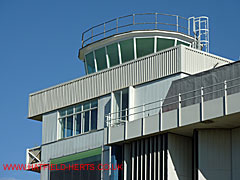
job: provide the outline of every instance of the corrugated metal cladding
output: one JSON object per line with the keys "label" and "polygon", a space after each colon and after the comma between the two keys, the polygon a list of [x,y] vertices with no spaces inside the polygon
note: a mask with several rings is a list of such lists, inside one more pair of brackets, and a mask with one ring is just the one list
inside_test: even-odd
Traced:
{"label": "corrugated metal cladding", "polygon": [[94,98],[107,94],[113,91],[131,86],[140,84],[173,74],[180,72],[184,72],[190,74],[209,69],[218,63],[219,65],[228,63],[232,61],[219,57],[193,49],[180,45],[157,53],[146,56],[137,60],[127,63],[96,73],[50,88],[31,94],[29,98],[29,118],[33,118],[44,113]]}
{"label": "corrugated metal cladding", "polygon": [[97,148],[102,146],[103,144],[103,130],[98,131],[87,134],[78,136],[76,136],[73,138],[66,139],[47,144],[43,144],[41,148],[41,161],[45,163],[47,163],[49,161],[50,157],[51,159],[60,157],[76,153],[85,151],[91,149]]}

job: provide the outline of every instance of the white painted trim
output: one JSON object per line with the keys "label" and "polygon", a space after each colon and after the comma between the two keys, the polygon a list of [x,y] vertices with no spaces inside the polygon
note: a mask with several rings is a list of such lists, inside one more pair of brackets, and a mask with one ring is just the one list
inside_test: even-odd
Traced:
{"label": "white painted trim", "polygon": [[134,60],[137,59],[137,52],[136,41],[136,37],[133,38],[134,52]]}
{"label": "white painted trim", "polygon": [[95,67],[95,71],[98,72],[97,65],[97,63],[95,54],[95,50],[93,51],[94,61]]}

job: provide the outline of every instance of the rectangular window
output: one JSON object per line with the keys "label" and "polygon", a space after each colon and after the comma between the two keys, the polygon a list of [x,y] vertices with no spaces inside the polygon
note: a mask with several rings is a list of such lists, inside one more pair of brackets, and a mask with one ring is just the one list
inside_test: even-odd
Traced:
{"label": "rectangular window", "polygon": [[80,113],[76,115],[76,135],[81,134],[82,130],[81,132],[82,122],[82,120],[81,122],[82,118],[82,114]]}
{"label": "rectangular window", "polygon": [[91,53],[87,54],[86,56],[86,60],[87,68],[86,66],[88,73],[89,74],[96,72],[94,60],[94,56],[92,51]]}
{"label": "rectangular window", "polygon": [[97,129],[97,109],[93,109],[95,110],[91,110],[91,130],[93,130]]}
{"label": "rectangular window", "polygon": [[97,64],[97,70],[99,71],[107,68],[107,63],[106,56],[105,47],[103,48],[101,48],[95,51],[96,60]]}
{"label": "rectangular window", "polygon": [[[84,180],[100,180],[101,178],[101,173],[102,171],[97,169],[100,163],[101,165],[102,149],[100,148],[96,148],[98,149],[93,149],[86,151],[78,153],[76,153],[62,157],[51,159],[50,164],[50,175],[50,180],[79,180],[77,179]],[[96,168],[90,170],[90,166],[85,166],[85,164],[90,164],[94,167]],[[84,165],[84,170],[83,168],[81,165]]]}
{"label": "rectangular window", "polygon": [[67,116],[67,133],[66,137],[72,136],[73,134],[73,116],[69,116],[68,118]]}
{"label": "rectangular window", "polygon": [[61,137],[63,137],[63,138],[67,136],[65,136],[66,128],[66,123],[65,119],[67,118],[60,118],[61,130]]}
{"label": "rectangular window", "polygon": [[121,119],[122,120],[127,120],[129,104],[129,94],[128,89],[123,89],[125,90],[119,90],[121,91],[114,92],[113,109],[114,107],[113,117],[114,121],[112,122],[116,123],[119,123]]}
{"label": "rectangular window", "polygon": [[134,46],[133,39],[129,39],[127,40],[121,41],[120,44],[121,53],[122,63],[124,63],[134,59]]}
{"label": "rectangular window", "polygon": [[136,41],[137,54],[137,58],[142,57],[149,54],[154,53],[154,38],[137,38]]}
{"label": "rectangular window", "polygon": [[89,130],[89,111],[86,111],[84,114],[84,132],[88,132]]}
{"label": "rectangular window", "polygon": [[89,101],[85,103],[70,107],[59,111],[59,122],[61,126],[61,138],[63,138],[80,134],[87,132],[91,130],[96,130],[97,128],[97,121],[98,115],[97,117],[98,107],[98,101],[96,100],[92,100],[94,101]]}

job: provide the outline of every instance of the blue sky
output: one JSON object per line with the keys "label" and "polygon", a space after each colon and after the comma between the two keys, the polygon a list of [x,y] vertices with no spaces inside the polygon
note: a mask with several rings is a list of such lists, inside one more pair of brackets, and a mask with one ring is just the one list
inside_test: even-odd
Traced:
{"label": "blue sky", "polygon": [[134,1],[125,0],[119,1],[97,1],[69,0],[71,1],[55,0],[0,0],[0,115],[0,135],[1,139],[0,152],[0,180],[25,180],[40,179],[40,175],[32,172],[3,171],[3,164],[8,163],[25,163],[26,148],[34,147],[41,144],[41,122],[39,122],[27,119],[28,101],[28,94],[84,75],[83,63],[77,59],[78,51],[81,45],[81,33],[85,30],[92,26],[116,17],[128,14],[146,12],[156,12],[176,14],[186,17],[205,15],[210,18],[210,52],[219,55],[235,60],[239,59],[240,53],[239,49],[240,36],[239,32],[240,26],[239,20],[240,16],[239,8],[240,2],[236,0],[220,1],[214,0],[210,1],[174,0],[164,1],[160,0]]}

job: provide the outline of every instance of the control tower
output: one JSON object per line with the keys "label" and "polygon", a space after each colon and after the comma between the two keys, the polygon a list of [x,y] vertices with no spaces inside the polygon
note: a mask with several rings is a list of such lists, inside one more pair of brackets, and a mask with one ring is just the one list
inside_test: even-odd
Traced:
{"label": "control tower", "polygon": [[[40,146],[28,149],[26,161],[29,171],[41,172],[41,180],[67,180],[71,179],[98,180],[211,180],[239,179],[240,165],[239,149],[240,125],[240,63],[209,53],[209,28],[208,17],[203,16],[186,18],[176,15],[156,13],[139,13],[116,18],[92,27],[82,33],[82,42],[78,56],[84,63],[86,72],[85,76],[30,94],[28,118],[42,122],[42,142]],[[88,163],[95,168],[83,169]],[[54,168],[39,168],[43,165]]]}
{"label": "control tower", "polygon": [[209,53],[209,30],[208,17],[203,16],[195,18],[197,17],[186,18],[176,15],[153,13],[140,13],[138,14],[133,14],[116,18],[92,27],[84,32],[82,35],[82,47],[79,51],[79,59],[83,60],[85,64],[85,69],[87,74],[97,72],[131,61],[133,61],[139,58],[173,47],[175,47],[181,44],[190,47],[203,50]]}

